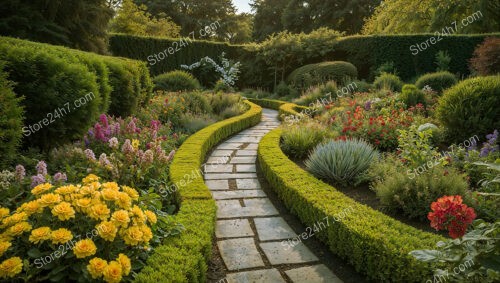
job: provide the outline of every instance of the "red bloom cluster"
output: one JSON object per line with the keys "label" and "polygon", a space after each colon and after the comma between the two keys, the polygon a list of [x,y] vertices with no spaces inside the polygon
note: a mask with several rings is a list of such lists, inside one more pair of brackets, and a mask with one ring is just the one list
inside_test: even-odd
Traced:
{"label": "red bloom cluster", "polygon": [[445,196],[440,198],[431,204],[432,213],[429,211],[428,218],[431,222],[431,226],[437,230],[442,230],[446,229],[449,231],[449,235],[453,238],[457,238],[462,237],[465,233],[467,228],[472,222],[475,219],[476,215],[473,208],[468,207],[467,205],[462,203],[462,198],[459,194],[455,196]]}

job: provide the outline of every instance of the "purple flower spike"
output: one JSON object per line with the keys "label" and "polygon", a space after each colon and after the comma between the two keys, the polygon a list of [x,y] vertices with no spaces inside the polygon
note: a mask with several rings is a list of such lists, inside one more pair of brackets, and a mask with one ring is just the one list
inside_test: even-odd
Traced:
{"label": "purple flower spike", "polygon": [[43,176],[47,175],[47,167],[46,163],[42,160],[43,161],[39,161],[37,165],[36,164],[37,174],[39,174]]}

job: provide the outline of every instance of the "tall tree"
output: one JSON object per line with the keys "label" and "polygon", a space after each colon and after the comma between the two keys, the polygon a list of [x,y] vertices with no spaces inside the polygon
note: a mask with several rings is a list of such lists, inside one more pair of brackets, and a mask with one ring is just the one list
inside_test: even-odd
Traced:
{"label": "tall tree", "polygon": [[10,36],[54,44],[65,45],[73,48],[102,53],[106,53],[107,41],[107,30],[108,24],[113,15],[113,9],[109,6],[109,2],[105,0],[90,0],[82,1],[70,0],[66,1],[54,0],[35,1],[29,0],[3,0],[0,6],[0,14],[3,16],[0,19],[0,34]]}
{"label": "tall tree", "polygon": [[255,12],[253,28],[253,38],[258,41],[263,41],[270,35],[274,33],[278,33],[284,30],[281,20],[282,15],[284,10],[288,4],[289,0],[255,0],[251,5],[253,11]]}
{"label": "tall tree", "polygon": [[226,32],[225,32],[223,40],[228,41],[234,44],[238,44],[247,43],[252,41],[252,34],[253,14],[243,13],[242,14],[234,15],[226,28]]}

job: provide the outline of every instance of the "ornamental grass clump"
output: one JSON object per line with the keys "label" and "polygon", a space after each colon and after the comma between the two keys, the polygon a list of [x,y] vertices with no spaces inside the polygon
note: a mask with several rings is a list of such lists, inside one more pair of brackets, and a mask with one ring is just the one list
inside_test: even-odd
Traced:
{"label": "ornamental grass clump", "polygon": [[163,236],[156,223],[164,217],[143,208],[137,191],[131,187],[121,186],[114,182],[100,182],[96,175],[90,174],[82,180],[81,184],[68,184],[57,186],[45,182],[33,188],[27,201],[11,212],[6,208],[0,208],[0,278],[10,280],[30,281],[36,278],[48,278],[62,282],[98,279],[108,282],[119,282],[131,274],[133,261],[135,269],[140,268],[144,265],[143,261],[151,250],[150,243],[158,242]]}
{"label": "ornamental grass clump", "polygon": [[344,185],[354,182],[356,184],[365,179],[363,177],[365,172],[370,166],[370,164],[378,158],[379,154],[372,146],[363,140],[352,139],[342,140],[332,141],[317,146],[312,153],[309,158],[305,163],[309,171],[313,173],[318,178]]}

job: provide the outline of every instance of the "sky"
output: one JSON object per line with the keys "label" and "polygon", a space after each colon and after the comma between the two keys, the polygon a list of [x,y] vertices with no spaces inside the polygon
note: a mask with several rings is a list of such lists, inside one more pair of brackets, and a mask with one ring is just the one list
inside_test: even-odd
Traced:
{"label": "sky", "polygon": [[247,12],[251,12],[251,8],[249,5],[249,4],[254,1],[250,0],[232,0],[237,9],[238,13]]}

